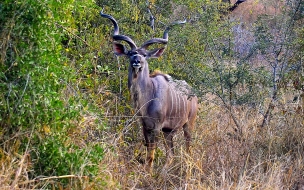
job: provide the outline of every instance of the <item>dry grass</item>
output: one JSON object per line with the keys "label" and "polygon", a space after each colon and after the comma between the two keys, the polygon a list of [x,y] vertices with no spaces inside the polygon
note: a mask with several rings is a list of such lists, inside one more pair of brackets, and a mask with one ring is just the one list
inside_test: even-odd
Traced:
{"label": "dry grass", "polygon": [[[108,108],[104,117],[100,118],[87,112],[74,130],[69,133],[72,140],[80,147],[86,148],[86,142],[99,143],[105,150],[105,155],[99,166],[99,175],[95,176],[71,175],[42,177],[34,180],[28,175],[33,172],[33,162],[28,153],[21,155],[17,154],[20,144],[19,136],[29,134],[17,134],[12,138],[7,140],[0,148],[0,189],[45,189],[50,183],[53,188],[63,189],[60,183],[60,179],[69,179],[70,183],[64,189],[143,189],[147,190],[162,189],[181,189],[185,190],[208,189],[304,189],[304,124],[303,101],[296,104],[286,101],[282,101],[277,103],[270,120],[264,128],[258,127],[263,119],[259,107],[235,106],[232,110],[242,128],[242,134],[236,133],[234,123],[227,111],[215,97],[209,97],[202,102],[196,127],[193,133],[192,154],[188,155],[185,151],[183,135],[180,131],[174,139],[175,143],[175,154],[174,161],[166,173],[161,173],[165,160],[164,142],[160,142],[156,154],[153,174],[149,174],[144,170],[145,150],[141,128],[134,120],[126,124],[126,120],[133,117],[119,116],[117,109],[119,102],[114,98],[106,101],[100,100],[103,104],[99,107]],[[256,0],[249,0],[245,3],[241,4],[237,11],[233,12],[233,16],[244,22],[253,23],[259,14],[277,14],[276,9]],[[106,121],[110,125],[108,129],[101,131],[96,121]],[[248,40],[251,34],[243,32],[248,29],[238,28],[243,35],[240,41]],[[108,98],[104,93],[102,97]],[[111,116],[110,112],[116,113]],[[28,150],[24,152],[36,151]]]}
{"label": "dry grass", "polygon": [[[123,116],[112,119],[113,126],[107,130],[96,132],[96,122],[97,116],[86,114],[78,129],[70,133],[76,144],[84,146],[87,141],[98,141],[105,149],[104,158],[100,164],[100,170],[99,175],[94,177],[73,175],[44,177],[37,180],[31,180],[28,174],[32,168],[32,164],[28,155],[17,155],[1,152],[1,158],[0,183],[1,189],[25,189],[46,188],[46,185],[53,184],[56,188],[60,187],[59,179],[66,178],[70,179],[70,184],[65,188],[70,189],[185,189],[292,189],[304,189],[304,144],[303,111],[300,104],[288,103],[278,103],[269,123],[265,128],[259,128],[262,117],[257,108],[241,107],[234,107],[233,111],[242,127],[243,134],[239,135],[234,132],[234,124],[228,113],[217,101],[213,96],[202,102],[196,128],[193,133],[192,154],[188,155],[185,151],[184,141],[182,132],[179,132],[175,138],[175,154],[174,161],[166,173],[161,173],[165,160],[165,153],[163,144],[161,141],[155,155],[154,174],[147,173],[144,169],[145,148],[143,144],[143,138],[140,126],[133,121],[126,125],[122,120]],[[12,148],[19,145],[16,141]],[[117,127],[122,129],[117,131]]]}
{"label": "dry grass", "polygon": [[[232,110],[242,128],[242,134],[237,134],[234,130],[234,124],[228,112],[221,106],[220,101],[213,96],[206,96],[204,101],[200,105],[196,128],[193,132],[192,154],[188,155],[185,151],[183,133],[179,132],[175,137],[175,154],[174,161],[166,173],[161,173],[165,160],[164,142],[160,142],[156,154],[153,175],[149,174],[144,170],[145,150],[141,128],[134,118],[121,116],[114,117],[107,116],[100,118],[96,115],[87,112],[78,124],[77,128],[69,132],[74,144],[85,148],[88,142],[99,143],[105,150],[105,155],[99,166],[100,170],[99,175],[93,177],[78,175],[52,176],[44,177],[34,180],[28,175],[32,169],[32,161],[28,154],[18,156],[16,153],[20,144],[18,140],[18,134],[7,142],[6,146],[10,146],[11,152],[1,152],[0,189],[26,189],[45,188],[49,185],[58,188],[63,188],[60,183],[60,179],[69,179],[70,183],[65,189],[170,189],[194,190],[199,189],[299,189],[304,188],[304,139],[303,100],[296,103],[292,102],[288,98],[278,102],[274,110],[269,123],[263,128],[258,127],[263,119],[258,108],[243,106],[234,106]],[[108,120],[111,125],[108,129],[99,131],[97,121]],[[120,103],[115,101],[116,105]]]}
{"label": "dry grass", "polygon": [[[184,150],[184,141],[182,131],[175,138],[175,155],[174,162],[166,173],[162,173],[161,171],[165,161],[165,154],[163,146],[161,141],[156,152],[156,157],[153,175],[146,173],[143,166],[145,151],[142,141],[143,141],[140,128],[134,125],[130,125],[131,129],[122,135],[116,134],[109,137],[107,141],[109,147],[102,165],[104,165],[111,178],[116,184],[118,189],[297,189],[304,188],[303,179],[304,162],[303,158],[304,154],[304,142],[303,113],[298,111],[291,104],[286,111],[286,105],[277,105],[277,111],[272,116],[271,122],[264,128],[259,128],[262,117],[257,109],[245,107],[241,107],[235,108],[234,112],[237,116],[242,126],[243,135],[238,136],[234,133],[233,126],[233,122],[226,111],[222,108],[209,100],[202,104],[196,128],[193,134],[193,138],[192,155],[186,154]],[[121,139],[117,139],[120,135]]]}

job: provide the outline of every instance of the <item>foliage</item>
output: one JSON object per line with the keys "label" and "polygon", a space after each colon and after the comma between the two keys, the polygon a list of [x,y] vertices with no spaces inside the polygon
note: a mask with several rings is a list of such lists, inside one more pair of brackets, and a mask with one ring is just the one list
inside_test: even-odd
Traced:
{"label": "foliage", "polygon": [[[45,2],[32,1],[28,2],[17,2],[18,7],[13,3],[7,2],[3,5],[4,11],[1,25],[5,26],[2,31],[3,38],[7,40],[2,49],[2,57],[1,69],[3,72],[1,79],[3,96],[1,106],[1,117],[5,127],[15,131],[19,125],[27,128],[35,123],[46,124],[55,123],[52,125],[59,128],[61,124],[57,123],[58,127],[55,121],[63,120],[68,116],[64,114],[65,110],[58,91],[64,87],[60,79],[67,80],[65,77],[69,75],[69,68],[62,69],[65,58],[61,56],[60,31],[54,32],[56,29],[55,23],[48,17]],[[9,13],[14,12],[13,16],[4,13]]]}
{"label": "foliage", "polygon": [[59,176],[69,174],[75,174],[83,176],[96,176],[98,171],[98,165],[104,154],[103,149],[98,145],[89,146],[86,148],[81,148],[74,144],[69,143],[68,139],[60,139],[64,137],[57,136],[53,136],[40,144],[37,148],[37,155],[33,155],[33,159],[36,159],[36,163],[34,167],[34,171],[39,173],[44,176]]}
{"label": "foliage", "polygon": [[[81,34],[88,30],[92,30],[92,24],[88,21],[93,21],[97,14],[96,6],[93,1],[82,2],[73,0],[61,2],[55,0],[49,1],[41,0],[37,1],[28,0],[26,1],[5,1],[0,3],[1,13],[0,17],[2,46],[1,45],[0,79],[1,83],[0,117],[1,143],[4,143],[3,150],[12,154],[35,150],[33,155],[36,162],[32,178],[41,175],[61,175],[82,172],[83,175],[96,174],[98,167],[97,163],[102,157],[102,150],[95,145],[86,149],[80,148],[74,144],[66,145],[64,137],[71,128],[76,127],[75,122],[79,121],[81,112],[85,110],[96,110],[93,105],[88,108],[89,102],[81,93],[80,89],[92,85],[94,79],[82,82],[78,85],[80,74],[86,75],[92,66],[89,55],[85,55],[86,42],[81,39]],[[31,142],[29,146],[22,145],[13,150],[7,145],[12,141]],[[26,135],[14,135],[17,134],[26,134],[32,131],[36,132],[30,137]],[[92,161],[93,165],[85,165]],[[90,155],[84,155],[90,150]],[[88,40],[91,45],[95,44]],[[41,135],[45,138],[40,139]]]}
{"label": "foliage", "polygon": [[[275,14],[260,14],[254,23],[247,23],[235,18],[228,11],[229,4],[220,1],[200,0],[174,0],[170,1],[158,0],[141,1],[127,0],[90,0],[86,1],[74,0],[63,1],[53,0],[32,0],[18,1],[6,0],[0,3],[0,120],[0,162],[5,167],[11,167],[2,176],[6,176],[10,188],[18,187],[15,181],[28,179],[28,184],[51,187],[36,181],[40,176],[57,177],[69,175],[91,177],[89,182],[80,181],[83,187],[99,189],[105,185],[105,189],[126,188],[146,188],[148,183],[150,189],[167,187],[201,189],[216,188],[228,189],[234,187],[271,188],[271,178],[279,181],[284,177],[284,187],[293,187],[303,173],[298,169],[291,168],[288,160],[293,160],[299,169],[304,167],[301,163],[303,143],[302,138],[303,102],[294,106],[288,103],[291,95],[303,93],[303,52],[304,48],[303,1],[294,0],[282,1],[268,1],[267,6],[273,8]],[[169,173],[171,177],[147,175],[141,168],[142,156],[141,131],[136,123],[127,86],[127,76],[128,60],[115,57],[112,50],[112,40],[113,26],[108,20],[99,17],[99,11],[112,15],[119,23],[120,33],[132,37],[139,47],[144,41],[154,37],[161,37],[167,25],[178,20],[188,20],[185,25],[173,27],[169,33],[169,42],[163,57],[149,61],[150,71],[158,69],[178,79],[185,80],[192,86],[207,111],[203,110],[199,113],[198,132],[194,136],[194,154],[191,158],[181,150],[177,156],[180,161]],[[57,180],[58,188],[73,188],[70,178],[66,180]],[[161,167],[164,153],[162,147],[156,151],[156,166]],[[19,188],[35,188],[35,185],[23,186]],[[255,1],[257,7],[265,4]],[[280,173],[275,177],[274,172]]]}

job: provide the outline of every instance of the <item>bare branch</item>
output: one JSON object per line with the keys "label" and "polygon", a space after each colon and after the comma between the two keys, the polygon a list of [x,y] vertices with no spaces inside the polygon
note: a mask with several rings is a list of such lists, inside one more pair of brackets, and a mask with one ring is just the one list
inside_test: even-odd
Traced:
{"label": "bare branch", "polygon": [[235,10],[239,5],[240,4],[246,1],[247,0],[239,0],[235,3],[233,3],[235,4],[228,8],[230,9],[227,9],[231,12]]}
{"label": "bare branch", "polygon": [[152,13],[149,7],[148,8],[148,12],[150,16],[150,26],[154,32],[155,27],[154,23],[155,25],[155,18]]}

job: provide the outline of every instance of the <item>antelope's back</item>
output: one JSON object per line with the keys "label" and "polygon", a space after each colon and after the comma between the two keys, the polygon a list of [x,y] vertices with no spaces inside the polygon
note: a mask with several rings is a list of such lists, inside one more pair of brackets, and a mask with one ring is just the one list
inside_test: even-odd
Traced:
{"label": "antelope's back", "polygon": [[174,80],[168,76],[163,76],[159,75],[159,76],[154,77],[155,82],[157,82],[157,89],[161,91],[162,94],[156,94],[156,98],[160,98],[160,105],[163,110],[162,111],[164,121],[163,128],[166,128],[172,130],[179,128],[188,122],[194,123],[196,117],[198,105],[197,104],[197,98],[192,92],[191,88],[185,81],[179,80]]}
{"label": "antelope's back", "polygon": [[183,117],[185,117],[187,123],[188,122],[193,123],[195,120],[197,114],[198,108],[198,101],[197,97],[193,92],[191,87],[183,80],[170,80],[169,85],[173,88],[176,93],[177,98],[176,109],[180,112],[184,112]]}

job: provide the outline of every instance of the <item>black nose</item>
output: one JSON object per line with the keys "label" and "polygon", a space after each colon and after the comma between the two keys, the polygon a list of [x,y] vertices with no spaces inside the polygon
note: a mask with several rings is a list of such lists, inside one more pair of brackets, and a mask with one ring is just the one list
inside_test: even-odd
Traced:
{"label": "black nose", "polygon": [[140,60],[136,59],[135,62],[135,63],[139,64],[137,63],[140,63]]}

